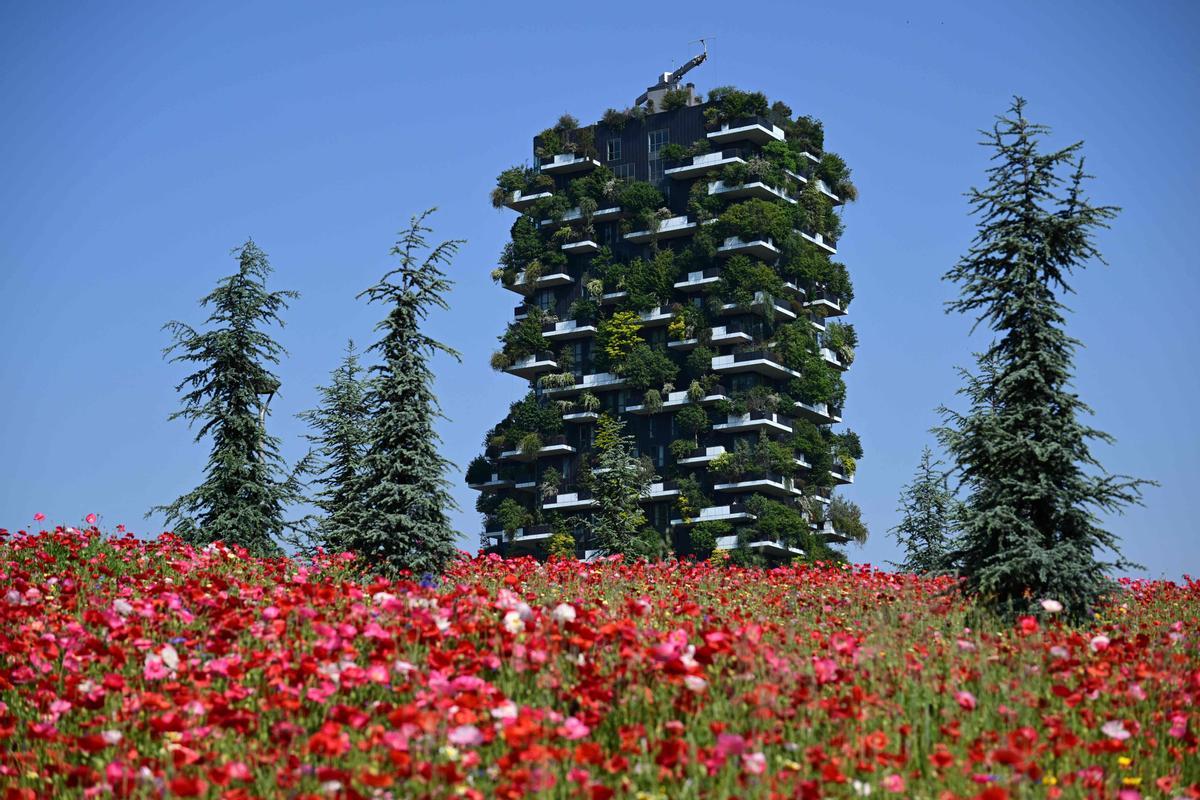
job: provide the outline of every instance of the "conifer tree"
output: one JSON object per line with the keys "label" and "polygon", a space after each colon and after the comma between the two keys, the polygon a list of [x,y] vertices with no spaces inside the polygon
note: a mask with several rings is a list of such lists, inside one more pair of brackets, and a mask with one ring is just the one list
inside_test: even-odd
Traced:
{"label": "conifer tree", "polygon": [[948,477],[930,448],[926,445],[912,481],[903,488],[898,509],[903,519],[890,531],[905,552],[905,560],[897,566],[904,571],[918,573],[939,573],[953,570],[953,559],[950,553],[953,545],[955,516],[957,511],[957,502],[948,485]]}
{"label": "conifer tree", "polygon": [[624,433],[624,422],[605,414],[598,419],[595,441],[596,461],[589,479],[596,508],[589,522],[589,533],[598,550],[605,555],[621,554],[628,558],[657,555],[655,543],[644,532],[648,521],[640,503],[649,493],[654,476],[650,464],[632,455],[633,437]]}
{"label": "conifer tree", "polygon": [[434,308],[448,309],[445,297],[452,285],[441,268],[450,264],[462,241],[449,239],[431,248],[424,236],[433,230],[424,224],[432,209],[414,217],[391,251],[400,263],[358,296],[390,306],[387,316],[376,327],[383,337],[370,348],[379,355],[381,362],[371,368],[372,378],[367,400],[373,414],[367,451],[363,461],[361,511],[354,513],[354,530],[345,532],[344,547],[360,554],[370,567],[390,573],[407,570],[417,573],[437,573],[454,557],[456,536],[447,519],[446,510],[454,507],[444,472],[452,464],[438,453],[434,420],[442,415],[432,388],[433,376],[428,362],[438,351],[459,360],[458,352],[423,333],[420,327]]}
{"label": "conifer tree", "polygon": [[267,366],[278,363],[285,350],[262,329],[273,324],[284,325],[280,314],[297,294],[291,291],[267,291],[266,282],[272,271],[265,253],[251,240],[233,251],[239,262],[238,272],[223,279],[199,304],[212,310],[207,320],[209,329],[201,332],[182,322],[173,320],[165,325],[175,341],[163,351],[174,362],[187,362],[198,366],[175,389],[182,394],[182,408],[169,417],[185,419],[191,427],[197,425],[196,442],[210,436],[212,445],[203,483],[167,506],[157,506],[148,513],[163,512],[174,532],[196,545],[219,541],[242,546],[255,555],[277,555],[280,551],[276,542],[286,530],[284,507],[301,499],[295,475],[289,475],[278,451],[278,439],[266,433],[265,423],[270,398],[279,390],[280,382]]}
{"label": "conifer tree", "polygon": [[363,489],[362,476],[369,437],[370,411],[367,401],[368,388],[354,343],[349,341],[341,364],[331,374],[330,385],[319,387],[320,405],[315,409],[302,412],[297,415],[309,424],[315,432],[305,436],[314,446],[309,471],[314,477],[312,482],[319,488],[310,500],[323,513],[314,525],[316,542],[328,552],[338,552],[345,548],[345,542],[355,533],[363,507],[362,495]]}
{"label": "conifer tree", "polygon": [[998,337],[980,357],[981,373],[970,377],[964,391],[972,407],[962,415],[943,408],[945,426],[938,433],[968,491],[958,552],[967,592],[1008,616],[1034,609],[1041,598],[1060,601],[1072,617],[1083,618],[1110,587],[1107,571],[1131,565],[1119,553],[1117,537],[1103,528],[1097,515],[1140,502],[1144,481],[1104,472],[1090,450],[1089,441],[1111,442],[1112,438],[1080,421],[1091,410],[1071,391],[1072,361],[1077,341],[1067,334],[1059,294],[1072,291],[1068,282],[1073,272],[1100,256],[1092,236],[1117,214],[1116,207],[1093,205],[1083,190],[1087,176],[1079,142],[1058,150],[1046,150],[1041,142],[1049,129],[1025,119],[1023,99],[1016,98],[1008,116],[999,117],[983,142],[994,151],[987,187],[969,192],[973,213],[980,218],[978,232],[968,252],[944,277],[960,284],[960,296],[948,309],[974,315]]}

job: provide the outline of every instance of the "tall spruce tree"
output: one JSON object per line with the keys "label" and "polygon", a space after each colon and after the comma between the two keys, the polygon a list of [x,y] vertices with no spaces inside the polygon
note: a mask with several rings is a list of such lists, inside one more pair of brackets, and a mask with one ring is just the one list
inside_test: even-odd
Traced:
{"label": "tall spruce tree", "polygon": [[363,462],[361,510],[353,512],[354,528],[345,532],[344,547],[360,554],[370,567],[387,572],[409,570],[415,573],[440,572],[454,556],[456,535],[446,517],[447,508],[454,508],[444,471],[452,464],[438,453],[434,421],[442,414],[433,390],[429,360],[439,351],[459,360],[458,352],[421,332],[420,327],[434,308],[448,309],[445,297],[452,285],[441,268],[449,265],[463,241],[450,239],[431,248],[424,235],[433,231],[424,224],[432,209],[414,217],[391,251],[400,263],[358,296],[391,306],[387,316],[376,327],[383,337],[370,348],[380,356],[380,363],[370,368],[373,375],[367,401],[373,413],[368,447]]}
{"label": "tall spruce tree", "polygon": [[320,402],[318,408],[302,412],[298,416],[309,424],[314,432],[305,436],[313,446],[308,471],[317,490],[309,500],[323,513],[312,526],[315,542],[329,552],[345,550],[345,543],[357,529],[363,507],[362,495],[364,463],[370,436],[370,408],[367,400],[369,387],[353,341],[349,341],[341,364],[331,373],[329,385],[318,387]]}
{"label": "tall spruce tree", "polygon": [[190,426],[198,425],[196,442],[210,436],[212,443],[203,483],[168,505],[155,507],[148,513],[164,512],[169,526],[186,540],[200,545],[220,540],[242,546],[255,555],[277,555],[280,551],[276,542],[287,528],[283,509],[300,499],[300,488],[294,475],[289,475],[278,451],[279,440],[266,432],[265,423],[269,401],[281,384],[267,366],[278,363],[285,350],[262,329],[273,324],[284,325],[280,314],[297,292],[267,290],[266,281],[272,271],[265,253],[251,240],[233,251],[239,262],[238,272],[223,279],[199,304],[212,309],[207,321],[209,329],[201,332],[182,322],[173,320],[165,325],[175,341],[163,351],[171,362],[187,362],[198,366],[175,389],[182,394],[182,408],[169,417],[185,419]]}
{"label": "tall spruce tree", "polygon": [[628,558],[643,557],[656,557],[661,554],[660,537],[651,529],[647,531],[647,520],[640,501],[649,494],[651,482],[655,479],[649,462],[633,456],[633,437],[624,433],[624,422],[605,414],[598,419],[595,441],[596,465],[588,479],[596,506],[588,524],[589,533],[598,550],[605,555],[623,555]]}
{"label": "tall spruce tree", "polygon": [[903,488],[898,509],[902,516],[901,521],[890,531],[905,552],[905,560],[896,566],[905,571],[917,573],[941,573],[953,570],[953,559],[951,554],[958,503],[949,487],[947,474],[941,467],[943,463],[935,458],[932,450],[926,445],[912,481]]}
{"label": "tall spruce tree", "polygon": [[1072,617],[1083,618],[1111,585],[1106,572],[1131,565],[1120,554],[1116,537],[1101,526],[1097,513],[1117,511],[1140,500],[1144,481],[1104,472],[1088,447],[1091,441],[1112,442],[1111,437],[1080,422],[1091,411],[1071,390],[1073,352],[1078,342],[1066,334],[1060,293],[1071,292],[1068,277],[1093,259],[1102,261],[1092,236],[1117,214],[1114,207],[1093,205],[1085,194],[1086,175],[1080,142],[1058,150],[1045,150],[1041,140],[1050,130],[1026,119],[1023,100],[1016,97],[1008,116],[999,117],[983,143],[994,151],[987,187],[969,192],[973,214],[980,218],[977,234],[968,252],[944,278],[960,283],[960,298],[948,304],[949,310],[976,315],[975,325],[987,325],[998,337],[979,358],[983,369],[961,391],[971,399],[971,410],[961,414],[942,408],[945,424],[938,433],[968,491],[957,552],[968,592],[999,612],[1010,615],[1034,609],[1041,598],[1060,600]]}

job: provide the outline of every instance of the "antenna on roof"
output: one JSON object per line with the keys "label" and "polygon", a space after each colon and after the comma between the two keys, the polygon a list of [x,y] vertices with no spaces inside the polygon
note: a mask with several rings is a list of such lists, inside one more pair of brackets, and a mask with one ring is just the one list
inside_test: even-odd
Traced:
{"label": "antenna on roof", "polygon": [[681,78],[688,72],[702,63],[707,59],[707,41],[717,37],[709,36],[688,42],[691,44],[700,43],[702,47],[702,53],[692,58],[681,67],[669,73],[662,73],[657,84],[647,89],[635,102],[634,106],[639,106],[651,99],[659,99],[667,91],[678,89]]}

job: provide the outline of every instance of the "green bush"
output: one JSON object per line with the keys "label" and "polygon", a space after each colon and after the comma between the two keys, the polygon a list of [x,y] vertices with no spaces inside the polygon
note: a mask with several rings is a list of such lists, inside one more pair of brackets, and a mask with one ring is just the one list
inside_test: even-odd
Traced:
{"label": "green bush", "polygon": [[489,481],[493,473],[493,468],[491,462],[482,455],[478,455],[470,462],[466,471],[466,482],[469,484],[479,484]]}
{"label": "green bush", "polygon": [[529,510],[512,498],[505,498],[499,505],[494,514],[496,521],[510,537],[519,529],[530,523],[531,517]]}
{"label": "green bush", "polygon": [[681,408],[676,415],[676,421],[677,429],[686,436],[694,436],[699,432],[708,428],[709,424],[708,415],[704,408],[698,405],[689,404]]}
{"label": "green bush", "polygon": [[731,535],[733,528],[727,521],[709,521],[697,524],[690,532],[689,541],[691,553],[697,560],[707,560],[715,552],[719,539]]}
{"label": "green bush", "polygon": [[678,373],[678,366],[665,354],[643,343],[635,346],[619,367],[619,374],[626,378],[633,389],[646,390],[673,381]]}

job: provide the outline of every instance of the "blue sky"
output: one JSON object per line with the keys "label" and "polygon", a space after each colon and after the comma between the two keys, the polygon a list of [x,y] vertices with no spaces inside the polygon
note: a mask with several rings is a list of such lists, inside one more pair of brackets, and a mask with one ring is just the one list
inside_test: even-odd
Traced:
{"label": "blue sky", "polygon": [[[304,451],[296,412],[310,407],[349,336],[365,344],[382,312],[353,299],[389,266],[388,248],[410,215],[433,205],[438,236],[468,239],[453,269],[452,311],[435,316],[430,332],[462,351],[463,364],[439,359],[437,388],[450,421],[441,425],[446,455],[465,468],[488,428],[524,390],[519,379],[491,372],[486,361],[516,299],[488,279],[513,217],[490,207],[487,196],[498,171],[529,158],[530,137],[565,111],[591,122],[609,106],[626,107],[657,75],[692,56],[698,36],[712,36],[709,61],[691,74],[700,89],[729,84],[762,91],[824,121],[828,147],[847,158],[860,191],[838,249],[857,283],[852,316],[862,343],[850,378],[846,418],[867,448],[849,497],[862,505],[873,539],[850,557],[879,564],[897,556],[887,531],[940,404],[955,401],[955,365],[970,364],[969,321],[941,310],[954,289],[938,279],[966,248],[974,230],[962,192],[982,180],[987,158],[976,134],[1019,93],[1029,100],[1029,116],[1054,127],[1056,143],[1084,138],[1096,199],[1125,209],[1099,243],[1109,263],[1078,276],[1069,330],[1086,344],[1077,359],[1077,389],[1118,444],[1096,450],[1109,469],[1159,480],[1142,507],[1109,521],[1130,556],[1155,576],[1200,571],[1200,543],[1191,498],[1200,477],[1200,456],[1196,247],[1200,65],[1190,35],[1200,20],[1196,3],[757,3],[747,6],[700,2],[658,7],[615,1],[584,9],[556,4],[470,3],[4,4],[0,17],[0,457],[0,527],[19,528],[41,510],[53,521],[76,523],[89,511],[141,533],[157,534],[162,522],[141,515],[198,483],[205,455],[182,422],[168,422],[182,370],[161,360],[166,319],[201,320],[197,300],[234,267],[228,251],[251,235],[272,258],[276,287],[301,291],[278,338],[290,350],[269,425],[293,459]],[[477,543],[473,494],[453,475],[464,547]]]}

